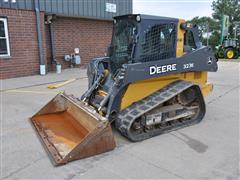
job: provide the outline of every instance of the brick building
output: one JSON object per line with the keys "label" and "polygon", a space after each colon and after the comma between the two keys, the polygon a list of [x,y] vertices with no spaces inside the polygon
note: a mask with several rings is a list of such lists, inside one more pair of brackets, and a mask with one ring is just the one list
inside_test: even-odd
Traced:
{"label": "brick building", "polygon": [[91,58],[96,57],[103,56],[110,42],[112,30],[112,17],[124,14],[132,13],[132,0],[0,0],[0,79],[32,75],[40,73],[40,65],[45,68],[47,72],[54,70],[57,63],[61,64],[62,68],[67,68],[70,66],[69,62],[64,61],[64,55],[73,53],[75,48],[79,48],[80,52],[81,62],[80,66],[84,66]]}

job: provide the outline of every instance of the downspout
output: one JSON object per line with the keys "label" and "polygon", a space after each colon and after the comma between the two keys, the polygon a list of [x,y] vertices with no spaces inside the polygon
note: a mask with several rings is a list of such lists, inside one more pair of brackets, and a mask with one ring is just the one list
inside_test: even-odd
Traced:
{"label": "downspout", "polygon": [[51,59],[52,57],[51,61],[51,64],[58,64],[56,60],[56,51],[54,41],[55,43],[54,31],[53,22],[55,18],[54,18],[52,15],[50,19],[49,17],[49,23],[48,21],[49,25],[50,40],[51,50]]}
{"label": "downspout", "polygon": [[41,23],[40,9],[39,6],[39,0],[34,0],[35,9],[36,17],[36,22],[38,41],[39,54],[40,66],[40,75],[45,75],[46,73],[46,69],[44,61],[43,43],[42,40]]}

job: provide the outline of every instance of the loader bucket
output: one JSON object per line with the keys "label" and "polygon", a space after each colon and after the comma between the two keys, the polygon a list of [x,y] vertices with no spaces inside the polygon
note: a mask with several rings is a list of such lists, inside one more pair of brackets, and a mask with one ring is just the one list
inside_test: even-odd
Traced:
{"label": "loader bucket", "polygon": [[63,93],[61,93],[56,96],[46,105],[37,113],[30,119],[36,131],[49,154],[51,159],[55,165],[60,165],[65,164],[71,161],[91,156],[109,151],[115,149],[115,143],[110,124],[105,118],[101,116],[88,106],[78,100],[72,96],[68,96]]}

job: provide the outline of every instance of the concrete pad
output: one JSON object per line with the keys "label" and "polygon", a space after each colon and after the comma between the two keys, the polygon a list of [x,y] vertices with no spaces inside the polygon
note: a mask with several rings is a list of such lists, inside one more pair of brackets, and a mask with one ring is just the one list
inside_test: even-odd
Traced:
{"label": "concrete pad", "polygon": [[[238,177],[239,149],[239,118],[237,115],[237,109],[226,108],[212,104],[208,109],[206,116],[200,124],[182,129],[177,131],[147,140],[131,148],[131,152],[133,156],[142,157],[147,161],[157,164],[161,162],[161,166],[166,169],[170,169],[181,177],[193,179],[194,178],[208,178],[212,179],[217,178],[223,178],[234,179]],[[231,99],[229,94],[222,99],[222,101],[230,103],[226,99]],[[237,96],[237,91],[232,94]],[[145,147],[148,147],[147,152]],[[218,113],[222,111],[223,113]]]}
{"label": "concrete pad", "polygon": [[[87,77],[86,73],[86,69],[72,68],[68,69],[66,69],[62,71],[63,72],[59,74],[52,72],[48,73],[48,74],[43,76],[39,75],[30,76],[18,78],[14,78],[3,80],[1,80],[1,83],[0,90],[4,90],[11,89],[26,87],[52,83],[64,81],[75,78],[83,78]],[[21,80],[21,81],[19,80],[20,78]]]}
{"label": "concrete pad", "polygon": [[[48,156],[31,126],[28,119],[58,93],[64,91],[68,94],[73,94],[79,97],[87,88],[87,79],[81,77],[86,77],[85,70],[72,69],[63,73],[59,76],[55,74],[50,74],[44,77],[36,76],[3,80],[4,89],[11,89],[18,88],[17,91],[1,91],[1,101],[2,105],[1,112],[2,116],[1,121],[1,140],[2,179],[17,179],[21,178],[30,179],[119,179],[127,178],[146,179],[152,178],[157,179],[200,179],[204,178],[209,179],[239,179],[239,88],[240,84],[239,77],[239,63],[231,62],[219,62],[219,71],[216,73],[209,73],[209,82],[214,83],[214,90],[212,94],[206,98],[207,112],[203,121],[199,124],[150,139],[142,142],[136,143],[130,142],[113,129],[117,145],[116,150],[96,156],[72,162],[64,166],[54,167],[51,163]],[[70,78],[80,78],[70,84],[54,90],[47,88],[47,83],[61,79],[65,80]]]}

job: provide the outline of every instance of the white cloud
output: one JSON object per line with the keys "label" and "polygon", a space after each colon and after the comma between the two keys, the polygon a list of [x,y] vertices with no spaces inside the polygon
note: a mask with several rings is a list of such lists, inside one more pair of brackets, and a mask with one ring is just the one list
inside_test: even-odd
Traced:
{"label": "white cloud", "polygon": [[133,0],[133,13],[139,13],[144,14],[155,15],[171,17],[181,18],[189,20],[196,16],[211,16],[212,12],[211,3],[212,5],[212,0]]}

